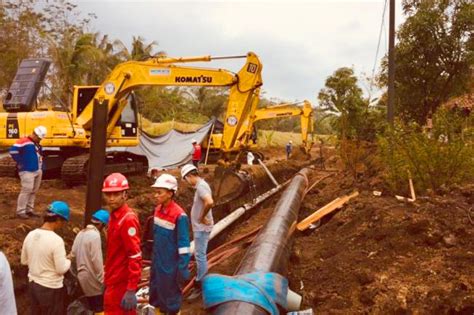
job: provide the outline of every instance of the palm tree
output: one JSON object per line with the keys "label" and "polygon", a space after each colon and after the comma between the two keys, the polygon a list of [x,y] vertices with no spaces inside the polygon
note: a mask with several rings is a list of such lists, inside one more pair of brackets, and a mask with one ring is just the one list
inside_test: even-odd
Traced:
{"label": "palm tree", "polygon": [[59,44],[50,38],[50,52],[53,57],[55,68],[55,85],[63,101],[70,101],[71,94],[73,85],[91,85],[100,84],[115,66],[124,60],[116,52],[115,47],[119,47],[119,41],[110,42],[107,35],[100,36],[100,33],[64,32],[63,36]]}
{"label": "palm tree", "polygon": [[145,39],[140,36],[134,37],[133,35],[131,47],[131,53],[123,43],[119,42],[118,41],[117,46],[121,46],[121,50],[117,53],[125,60],[142,60],[147,58],[153,56],[153,50],[158,44],[155,40],[147,44],[145,43]]}

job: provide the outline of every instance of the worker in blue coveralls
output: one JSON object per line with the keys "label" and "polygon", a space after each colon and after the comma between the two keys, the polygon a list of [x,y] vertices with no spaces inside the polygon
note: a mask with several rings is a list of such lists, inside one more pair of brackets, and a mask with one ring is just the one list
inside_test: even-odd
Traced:
{"label": "worker in blue coveralls", "polygon": [[286,145],[285,147],[286,151],[286,153],[287,161],[290,157],[292,152],[293,147],[292,149],[292,143],[293,143],[291,139]]}
{"label": "worker in blue coveralls", "polygon": [[169,174],[161,174],[152,186],[155,190],[155,197],[157,201],[157,206],[154,213],[154,226],[153,231],[154,237],[151,269],[150,288],[150,304],[155,307],[155,314],[178,314],[180,310],[182,302],[182,292],[181,288],[185,281],[190,279],[190,275],[188,265],[190,258],[189,220],[184,210],[173,200],[178,188],[177,178]]}

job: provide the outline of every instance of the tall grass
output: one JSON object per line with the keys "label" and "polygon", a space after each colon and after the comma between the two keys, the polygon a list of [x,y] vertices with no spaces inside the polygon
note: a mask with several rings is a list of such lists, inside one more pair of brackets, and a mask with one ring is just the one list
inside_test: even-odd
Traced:
{"label": "tall grass", "polygon": [[[259,133],[257,142],[260,147],[280,147],[286,145],[292,139],[294,146],[298,146],[302,144],[301,134],[293,132],[284,132],[272,130],[259,130]],[[322,138],[326,144],[335,145],[336,137],[332,135],[314,135],[314,138],[309,134],[309,141],[313,141],[314,143],[318,143],[320,138]]]}
{"label": "tall grass", "polygon": [[154,136],[162,135],[168,132],[173,129],[183,132],[193,132],[199,129],[203,125],[199,124],[195,124],[183,123],[175,121],[168,121],[160,123],[153,123],[143,117],[141,123],[141,128],[146,132]]}

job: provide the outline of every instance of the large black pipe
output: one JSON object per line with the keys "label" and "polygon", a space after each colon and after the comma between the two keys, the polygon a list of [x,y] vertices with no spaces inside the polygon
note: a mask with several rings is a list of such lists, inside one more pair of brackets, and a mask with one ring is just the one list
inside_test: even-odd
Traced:
{"label": "large black pipe", "polygon": [[86,207],[84,217],[84,226],[90,222],[93,212],[101,208],[102,202],[102,195],[101,191],[103,182],[105,162],[106,150],[107,117],[108,101],[99,102],[95,99],[93,107],[93,117],[91,141],[88,173],[86,202]]}
{"label": "large black pipe", "polygon": [[[291,244],[290,239],[295,229],[298,217],[299,209],[308,185],[308,179],[309,169],[305,168],[298,173],[291,181],[278,202],[270,219],[247,251],[238,268],[234,274],[239,275],[258,271],[267,272],[274,272],[285,275]],[[256,305],[245,302],[233,301],[218,305],[212,312],[214,314],[223,314],[227,315],[232,314],[268,314],[265,310]]]}

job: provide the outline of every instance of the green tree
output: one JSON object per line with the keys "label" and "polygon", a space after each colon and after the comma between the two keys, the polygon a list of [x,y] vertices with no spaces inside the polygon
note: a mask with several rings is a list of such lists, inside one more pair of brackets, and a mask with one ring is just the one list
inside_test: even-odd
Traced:
{"label": "green tree", "polygon": [[53,57],[54,61],[55,80],[54,85],[56,90],[64,101],[70,99],[72,86],[75,85],[91,85],[100,84],[111,70],[121,61],[114,53],[113,44],[109,42],[107,35],[102,36],[98,33],[76,33],[72,31],[61,38],[60,45],[52,41],[50,47],[50,52]]}
{"label": "green tree", "polygon": [[119,41],[110,42],[107,35],[102,36],[98,33],[87,33],[81,35],[75,43],[70,62],[71,64],[69,74],[72,77],[75,84],[99,84],[103,82],[105,78],[113,69],[117,64],[124,61],[115,48],[118,44]]}
{"label": "green tree", "polygon": [[[403,13],[407,16],[406,20],[401,26],[397,34],[398,40],[395,51],[395,60],[396,114],[405,121],[414,121],[423,124],[428,116],[434,113],[439,106],[451,97],[465,93],[469,88],[469,84],[472,79],[472,68],[474,60],[474,3],[470,0],[432,0],[428,1],[412,0],[403,0]],[[382,61],[382,72],[379,82],[384,87],[387,83],[387,60]]]}
{"label": "green tree", "polygon": [[357,84],[357,78],[354,74],[353,68],[343,67],[338,69],[330,76],[326,80],[324,88],[319,91],[318,98],[322,109],[338,116],[338,120],[335,120],[336,125],[334,126],[338,133],[338,137],[343,140],[348,139],[357,139],[362,136],[360,132],[363,122],[363,115],[366,111],[368,106],[364,100],[361,89]]}
{"label": "green tree", "polygon": [[6,1],[0,5],[0,92],[4,91],[8,89],[15,74],[20,61],[25,58],[36,55],[41,46],[39,34],[41,33],[42,25],[44,21],[42,14],[38,13],[34,10],[34,3],[29,1]]}
{"label": "green tree", "polygon": [[150,87],[142,90],[137,93],[139,101],[139,109],[141,114],[146,118],[154,122],[161,122],[175,120],[192,123],[205,123],[209,118],[201,113],[197,108],[192,108],[194,103],[187,98],[183,97],[182,89],[178,87]]}
{"label": "green tree", "polygon": [[228,96],[228,89],[224,88],[193,87],[189,90],[196,96],[192,99],[195,101],[188,104],[192,107],[188,110],[194,111],[198,111],[202,114],[210,118],[213,116],[218,118],[222,117],[226,109]]}
{"label": "green tree", "polygon": [[8,88],[16,72],[20,61],[25,58],[42,57],[52,58],[53,63],[47,82],[52,86],[54,91],[62,100],[67,102],[74,79],[71,73],[75,73],[71,66],[71,59],[77,42],[84,32],[93,15],[83,18],[76,5],[64,0],[54,0],[37,4],[32,1],[6,1],[4,5],[0,6],[0,19],[2,27],[0,27],[0,89],[4,90]]}
{"label": "green tree", "polygon": [[327,112],[323,110],[321,109],[323,108],[316,108],[315,111],[314,115],[315,123],[315,129],[314,129],[316,134],[321,134],[325,135],[334,134],[335,132],[333,128],[335,124],[334,120],[337,120],[338,116],[337,116],[333,113]]}
{"label": "green tree", "polygon": [[[120,51],[116,54],[124,60],[142,60],[150,57],[154,55],[154,49],[159,44],[155,41],[151,41],[149,44],[145,43],[145,39],[140,36],[132,36],[131,51],[121,42],[117,42],[117,46],[120,47]],[[166,54],[163,52],[158,52],[161,54]]]}

